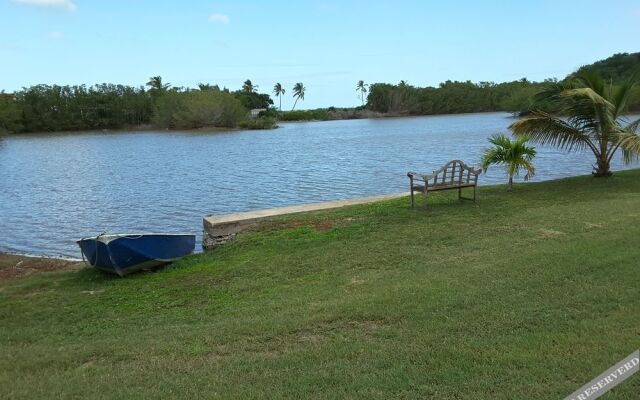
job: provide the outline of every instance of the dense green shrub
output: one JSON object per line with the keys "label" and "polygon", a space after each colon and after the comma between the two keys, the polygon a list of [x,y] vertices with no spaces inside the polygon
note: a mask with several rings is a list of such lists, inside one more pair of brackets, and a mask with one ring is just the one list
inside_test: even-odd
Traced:
{"label": "dense green shrub", "polygon": [[323,108],[319,109],[309,110],[300,110],[281,112],[279,114],[279,119],[282,121],[301,121],[324,120],[328,120],[328,110]]}
{"label": "dense green shrub", "polygon": [[217,90],[207,90],[205,91],[190,91],[184,92],[170,91],[158,98],[153,122],[156,127],[172,129],[191,129],[209,126],[218,127],[235,127],[246,118],[247,111],[242,105],[232,94]]}
{"label": "dense green shrub", "polygon": [[274,129],[278,127],[277,123],[275,118],[271,117],[262,117],[252,119],[248,119],[240,122],[239,127],[246,129]]}
{"label": "dense green shrub", "polygon": [[22,130],[22,111],[19,104],[11,94],[0,93],[0,134],[14,132],[18,132]]}
{"label": "dense green shrub", "polygon": [[116,128],[144,124],[150,121],[153,110],[152,99],[144,89],[120,85],[102,84],[89,87],[81,86],[36,85],[11,94],[0,94],[0,129],[12,132],[30,132]]}

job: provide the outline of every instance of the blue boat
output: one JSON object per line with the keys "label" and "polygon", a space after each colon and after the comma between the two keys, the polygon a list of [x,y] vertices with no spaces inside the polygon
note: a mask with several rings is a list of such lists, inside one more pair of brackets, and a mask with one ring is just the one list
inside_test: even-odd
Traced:
{"label": "blue boat", "polygon": [[195,235],[191,234],[102,234],[96,237],[82,239],[77,242],[81,250],[85,263],[99,269],[123,276],[132,272],[144,269],[149,269],[170,263],[193,252],[195,247]]}

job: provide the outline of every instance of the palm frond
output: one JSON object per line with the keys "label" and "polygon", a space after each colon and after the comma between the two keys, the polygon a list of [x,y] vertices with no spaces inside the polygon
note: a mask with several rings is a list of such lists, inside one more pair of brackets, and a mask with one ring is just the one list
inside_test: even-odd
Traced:
{"label": "palm frond", "polygon": [[615,105],[615,114],[614,112],[616,118],[621,115],[626,111],[628,104],[630,98],[632,94],[632,91],[636,83],[633,79],[629,79],[620,86],[613,95],[613,102]]}
{"label": "palm frond", "polygon": [[577,88],[573,89],[569,89],[562,91],[558,96],[566,98],[576,97],[580,98],[580,97],[588,99],[590,102],[590,104],[597,104],[613,108],[613,104],[604,97],[592,89],[590,88]]}
{"label": "palm frond", "polygon": [[573,76],[573,85],[580,87],[586,87],[591,89],[599,95],[604,96],[606,83],[599,73],[598,73],[593,70],[585,70]]}
{"label": "palm frond", "polygon": [[573,125],[547,113],[538,111],[526,116],[511,124],[509,128],[516,137],[523,136],[530,137],[533,141],[543,145],[549,144],[564,150],[580,149],[589,148],[596,153],[597,150],[591,142],[588,134],[579,126],[577,127]]}
{"label": "palm frond", "polygon": [[637,119],[637,120],[628,124],[624,129],[626,132],[635,133],[637,132],[640,127],[640,118]]}
{"label": "palm frond", "polygon": [[640,155],[640,135],[634,131],[624,132],[617,135],[619,140],[618,145],[622,149],[623,153],[623,157],[624,161],[628,164],[635,160],[637,160]]}

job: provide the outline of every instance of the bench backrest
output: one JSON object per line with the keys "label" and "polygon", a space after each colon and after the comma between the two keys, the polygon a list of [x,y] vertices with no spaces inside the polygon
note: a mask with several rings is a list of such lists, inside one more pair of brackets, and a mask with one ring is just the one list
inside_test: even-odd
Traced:
{"label": "bench backrest", "polygon": [[481,173],[481,169],[477,169],[468,166],[463,162],[459,160],[452,160],[439,169],[433,172],[432,176],[433,178],[429,180],[429,185],[451,185],[453,186],[463,184],[477,184],[478,175]]}

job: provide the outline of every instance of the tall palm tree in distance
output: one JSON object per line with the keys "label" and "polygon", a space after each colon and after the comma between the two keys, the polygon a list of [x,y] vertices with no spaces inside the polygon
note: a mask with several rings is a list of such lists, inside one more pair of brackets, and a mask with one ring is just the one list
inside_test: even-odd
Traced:
{"label": "tall palm tree in distance", "polygon": [[598,177],[611,176],[610,165],[611,161],[618,149],[622,150],[625,162],[629,163],[640,154],[640,140],[638,133],[640,119],[630,123],[624,117],[635,81],[631,79],[619,85],[608,84],[596,72],[586,71],[573,76],[565,82],[560,82],[548,87],[537,95],[537,100],[545,100],[556,106],[559,111],[556,116],[540,111],[535,111],[515,122],[509,127],[516,137],[525,136],[540,144],[550,144],[564,150],[577,150],[588,149],[595,155],[593,175]]}
{"label": "tall palm tree in distance", "polygon": [[363,107],[365,103],[364,100],[364,95],[366,94],[367,90],[368,84],[365,84],[363,80],[359,80],[356,86],[356,91],[361,93],[360,94]]}
{"label": "tall palm tree in distance", "polygon": [[282,110],[281,101],[282,97],[285,93],[285,90],[280,83],[276,83],[274,86],[273,91],[274,94],[279,97],[280,104],[279,106],[281,112]]}
{"label": "tall palm tree in distance", "polygon": [[303,83],[299,82],[294,85],[293,92],[293,97],[296,99],[293,106],[292,111],[294,110],[297,103],[298,99],[304,100],[305,93],[306,89]]}
{"label": "tall palm tree in distance", "polygon": [[505,134],[499,134],[491,137],[488,141],[494,146],[484,150],[482,161],[482,167],[486,173],[490,165],[504,165],[507,171],[509,191],[513,186],[513,177],[519,174],[520,170],[523,169],[528,173],[524,176],[525,182],[535,175],[535,168],[532,163],[532,161],[536,154],[536,149],[525,145],[529,138],[523,135],[512,142]]}

